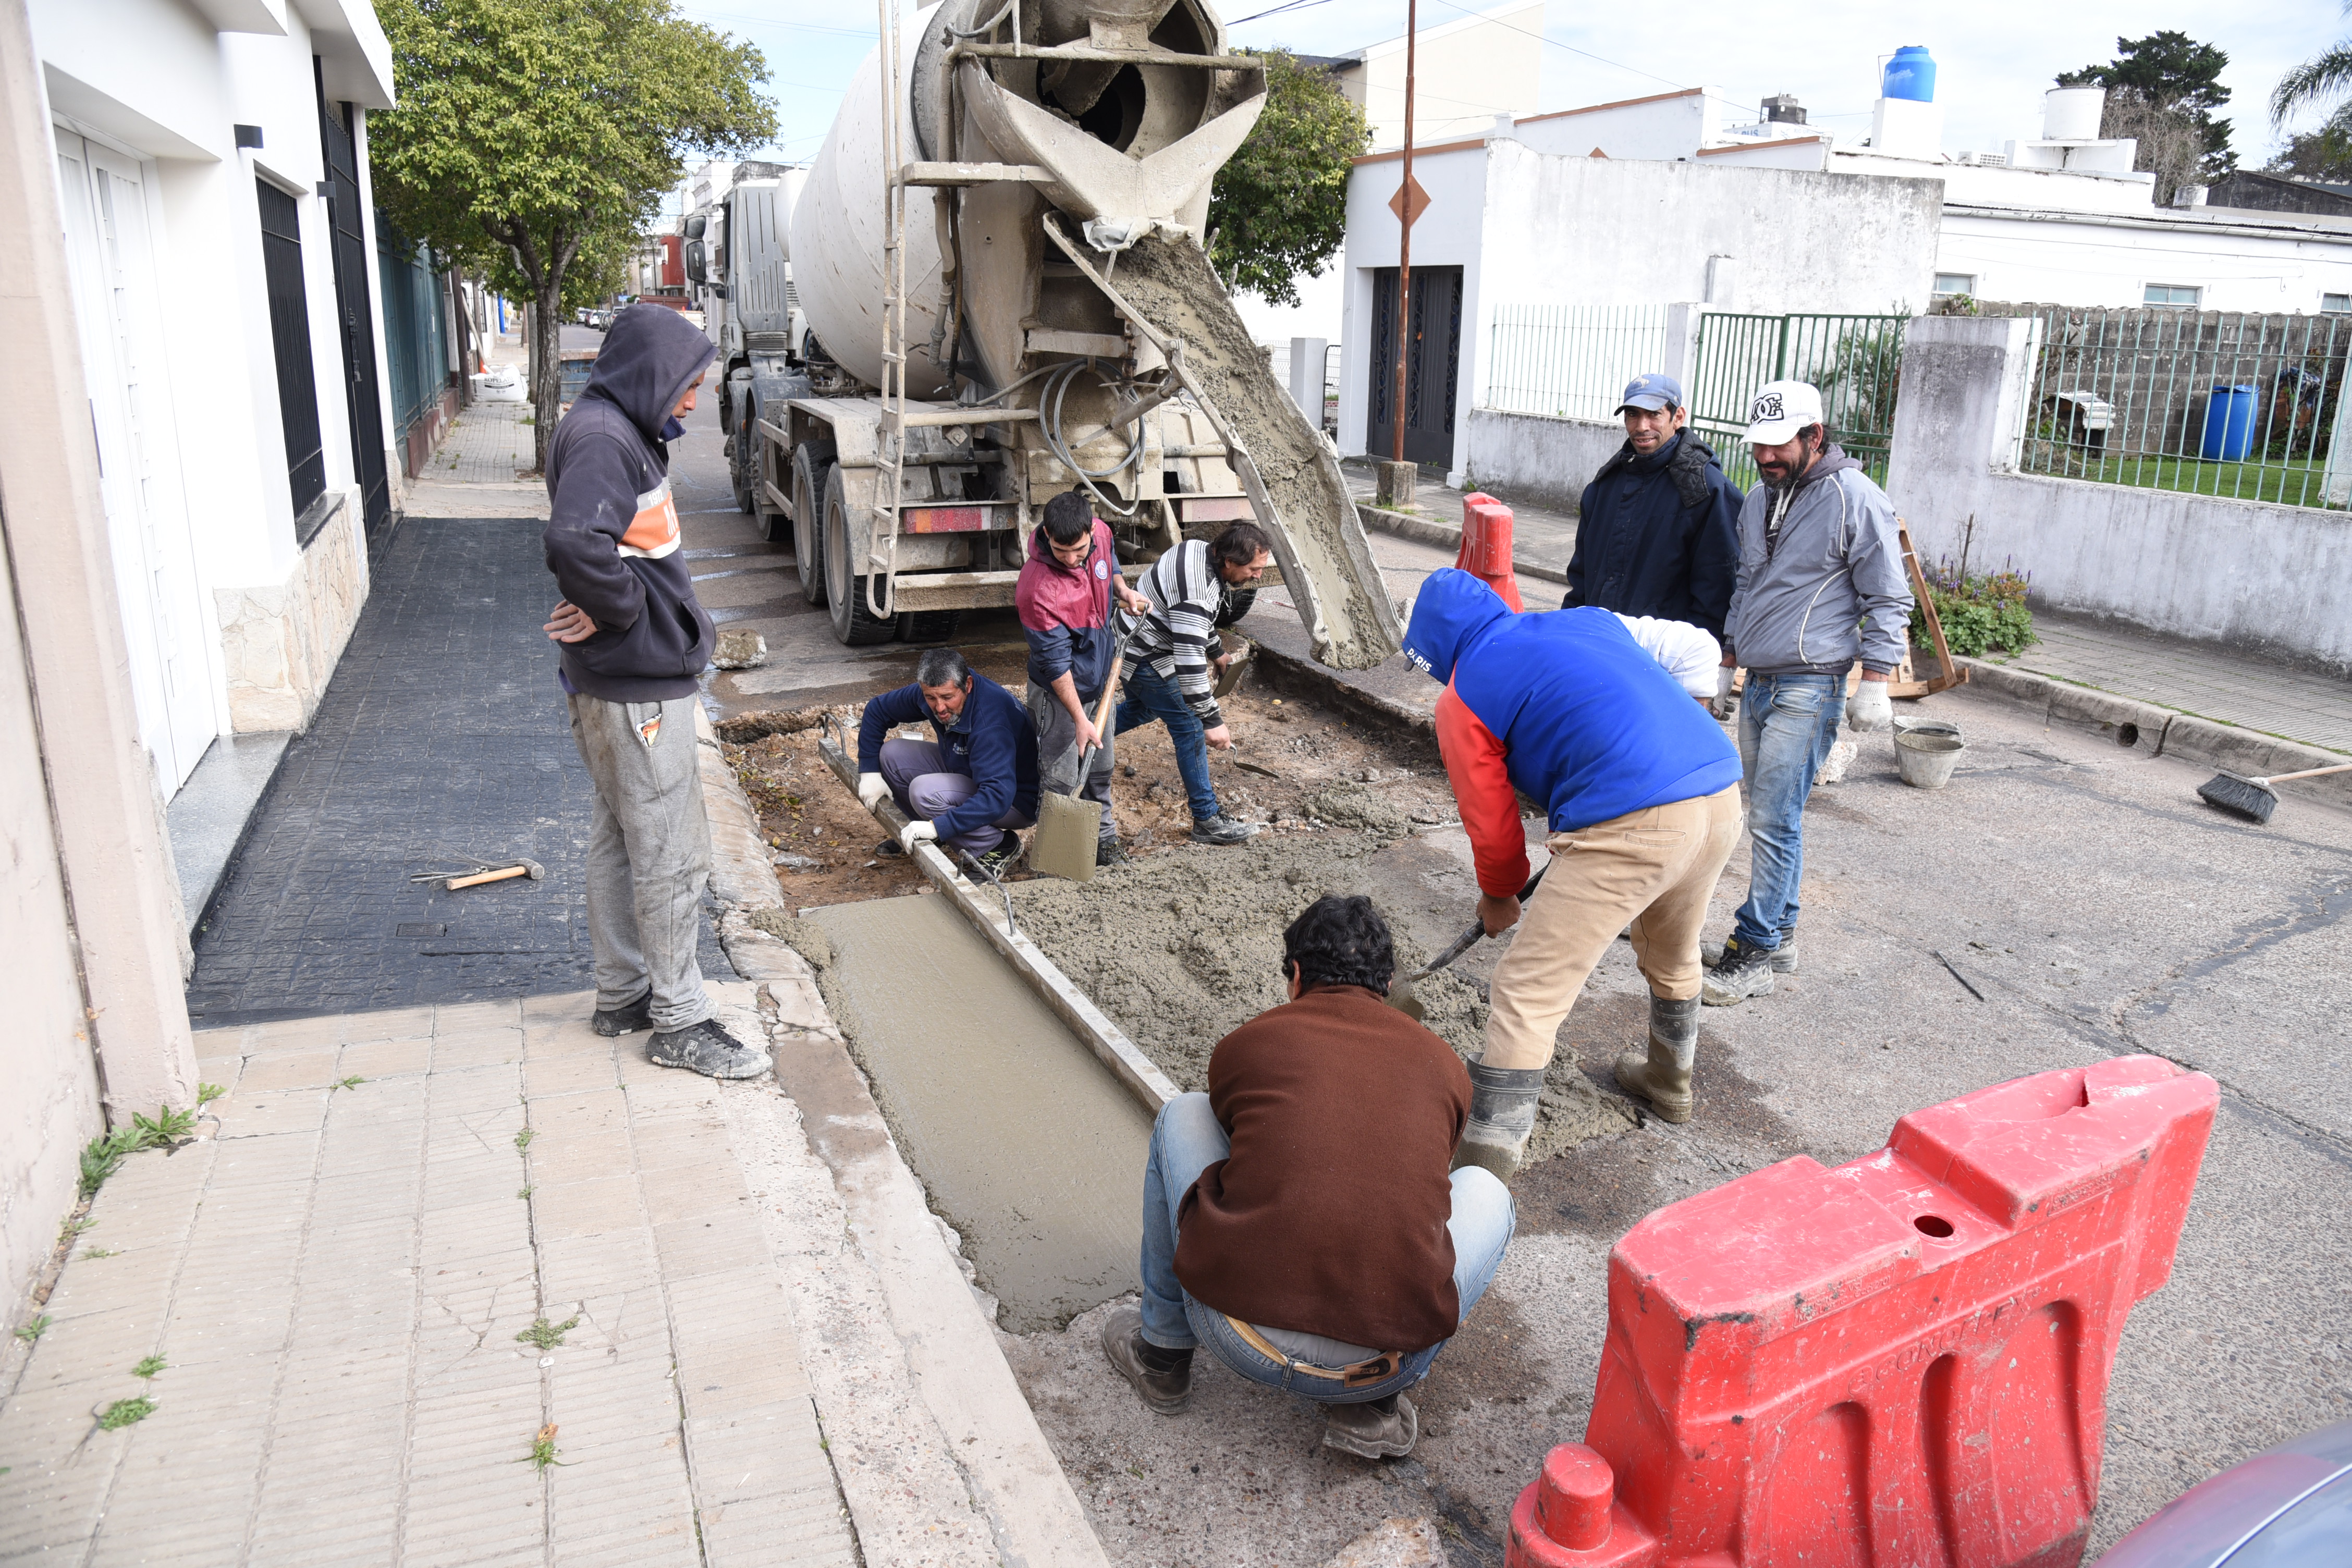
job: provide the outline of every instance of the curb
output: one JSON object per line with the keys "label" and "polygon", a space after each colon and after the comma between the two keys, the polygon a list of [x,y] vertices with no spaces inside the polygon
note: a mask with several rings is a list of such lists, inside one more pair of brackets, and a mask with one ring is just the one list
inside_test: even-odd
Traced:
{"label": "curb", "polygon": [[[1458,552],[1463,539],[1461,527],[1357,502],[1357,511],[1367,526],[1393,536]],[[1513,566],[1516,575],[1567,585],[1568,580],[1564,570],[1539,564],[1514,555]]]}
{"label": "curb", "polygon": [[[2248,776],[2268,776],[2352,762],[2351,757],[2172,709],[1976,659],[1959,657],[1955,661],[1969,671],[1969,685],[1999,695],[2041,713],[2047,723],[2085,729],[2115,740],[2120,747],[2146,755],[2174,758]],[[2352,808],[2352,773],[2294,784],[2294,791]]]}
{"label": "curb", "polygon": [[1423,742],[1433,751],[1437,744],[1433,716],[1349,684],[1335,672],[1255,639],[1251,679],[1276,693],[1315,700],[1369,724],[1395,732],[1406,740]]}

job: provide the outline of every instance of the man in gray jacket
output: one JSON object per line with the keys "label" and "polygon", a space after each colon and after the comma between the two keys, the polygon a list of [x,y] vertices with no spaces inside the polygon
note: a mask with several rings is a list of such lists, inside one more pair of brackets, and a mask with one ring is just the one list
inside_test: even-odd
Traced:
{"label": "man in gray jacket", "polygon": [[[1727,1006],[1772,989],[1774,973],[1793,972],[1802,860],[1802,809],[1842,718],[1857,731],[1883,729],[1892,719],[1887,682],[1904,657],[1913,599],[1902,561],[1896,521],[1887,496],[1828,437],[1819,390],[1802,382],[1774,382],[1755,395],[1747,436],[1763,482],[1748,493],[1739,517],[1740,557],[1726,628],[1718,695],[1727,700],[1734,667],[1748,670],[1739,710],[1739,740],[1752,840],[1751,891],[1702,992],[1706,1004]],[[1850,705],[1843,693],[1855,662],[1863,666],[1862,683]]]}

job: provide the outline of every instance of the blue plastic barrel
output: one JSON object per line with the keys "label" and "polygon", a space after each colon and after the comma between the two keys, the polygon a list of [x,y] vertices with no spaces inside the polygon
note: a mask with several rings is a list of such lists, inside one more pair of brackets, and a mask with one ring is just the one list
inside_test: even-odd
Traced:
{"label": "blue plastic barrel", "polygon": [[1885,98],[1933,102],[1937,66],[1926,46],[1906,46],[1898,48],[1886,66],[1883,75],[1882,94]]}
{"label": "blue plastic barrel", "polygon": [[2245,459],[2252,450],[2258,409],[2258,391],[2254,385],[2213,385],[2205,416],[2200,454],[2205,460],[2239,461]]}

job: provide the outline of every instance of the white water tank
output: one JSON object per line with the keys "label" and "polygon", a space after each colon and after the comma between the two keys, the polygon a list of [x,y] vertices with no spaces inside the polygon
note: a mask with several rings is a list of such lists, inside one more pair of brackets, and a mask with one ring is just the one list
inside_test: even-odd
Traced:
{"label": "white water tank", "polygon": [[2085,142],[2100,140],[2105,89],[2097,87],[2057,88],[2046,92],[2042,140],[2055,142]]}

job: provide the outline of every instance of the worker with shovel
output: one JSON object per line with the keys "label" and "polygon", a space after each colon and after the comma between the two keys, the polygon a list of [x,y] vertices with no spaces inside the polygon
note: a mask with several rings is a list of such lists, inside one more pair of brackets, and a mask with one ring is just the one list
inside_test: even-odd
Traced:
{"label": "worker with shovel", "polygon": [[[1095,721],[1105,695],[1116,684],[1118,640],[1114,626],[1114,603],[1140,616],[1150,605],[1120,576],[1113,534],[1094,514],[1087,495],[1076,489],[1049,500],[1016,584],[1016,608],[1029,647],[1026,708],[1037,728],[1041,788],[1094,803],[1101,807],[1095,864],[1108,867],[1123,859],[1110,807],[1114,738]],[[1091,755],[1085,778],[1078,777],[1081,762]]]}
{"label": "worker with shovel", "polygon": [[1592,606],[1515,616],[1490,587],[1467,573],[1449,568],[1432,574],[1412,606],[1403,651],[1423,672],[1446,684],[1435,713],[1440,748],[1475,855],[1481,922],[1490,936],[1519,924],[1530,863],[1517,796],[1524,793],[1548,814],[1549,862],[1513,944],[1495,969],[1482,1058],[1469,1067],[1475,1098],[1456,1161],[1513,1173],[1529,1138],[1557,1032],[1594,966],[1629,921],[1635,957],[1652,990],[1647,1046],[1618,1058],[1616,1079],[1668,1121],[1688,1121],[1702,973],[1698,942],[1709,896],[1740,831],[1738,754],[1697,697],[1706,689],[1706,633],[1675,622],[1633,621]]}

